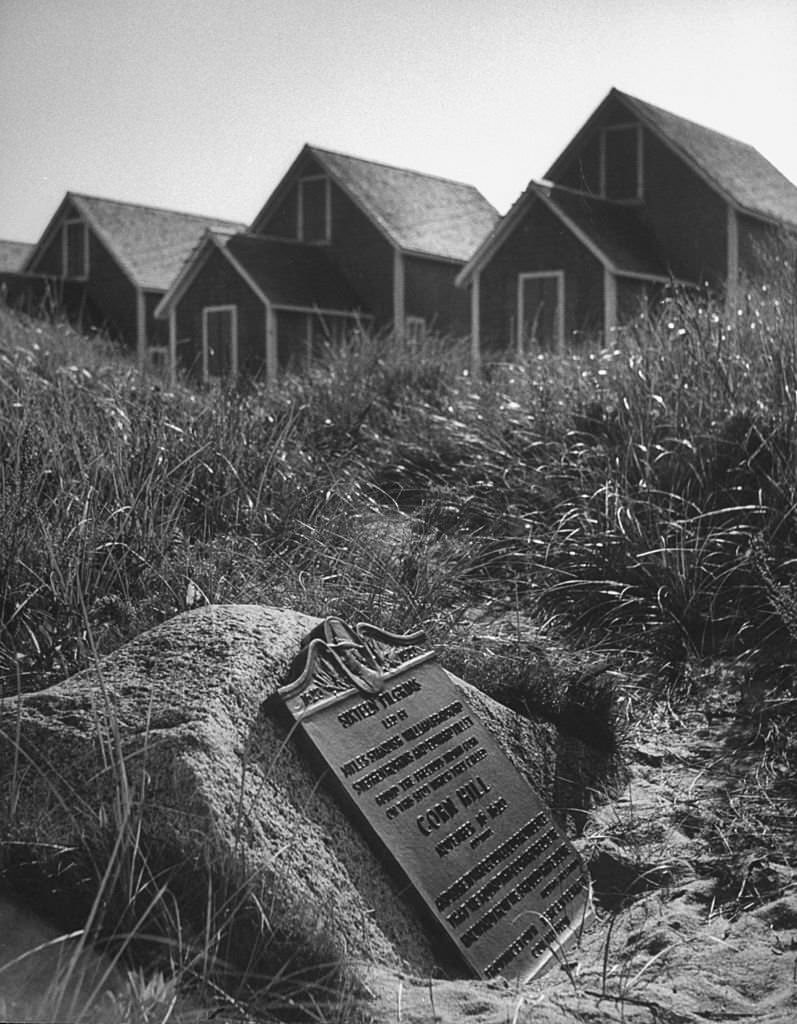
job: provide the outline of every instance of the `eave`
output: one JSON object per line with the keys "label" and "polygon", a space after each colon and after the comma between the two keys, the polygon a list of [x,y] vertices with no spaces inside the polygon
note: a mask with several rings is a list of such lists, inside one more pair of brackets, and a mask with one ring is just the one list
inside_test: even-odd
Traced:
{"label": "eave", "polygon": [[651,274],[627,269],[615,263],[592,238],[588,235],[548,196],[546,185],[532,181],[522,195],[456,278],[457,287],[466,287],[476,273],[484,268],[498,249],[511,234],[536,201],[541,202],[595,258],[605,270],[617,277],[673,283],[690,286],[695,283],[674,278],[666,274]]}
{"label": "eave", "polygon": [[371,315],[359,310],[335,309],[273,301],[254,280],[250,274],[217,234],[208,228],[192,257],[185,264],[170,288],[156,308],[155,315],[157,319],[166,319],[179,303],[214,251],[218,251],[266,308],[320,315],[339,316],[371,322]]}
{"label": "eave", "polygon": [[132,270],[123,258],[115,251],[113,242],[100,227],[78,193],[67,192],[45,228],[39,240],[23,265],[22,271],[28,273],[39,273],[29,269],[44,252],[51,242],[56,232],[60,228],[69,203],[75,208],[91,230],[102,243],[114,263],[135,290],[140,287]]}
{"label": "eave", "polygon": [[[170,313],[179,302],[207,261],[214,248],[228,256],[223,246],[209,227],[204,232],[199,242],[190,256],[188,257],[169,288],[154,310],[154,316],[158,319],[166,319]],[[254,289],[257,296],[263,298],[256,286]],[[235,270],[240,273],[241,268],[236,265]]]}
{"label": "eave", "polygon": [[474,274],[484,267],[495,252],[511,233],[515,225],[532,203],[535,196],[530,191],[530,184],[506,214],[496,225],[492,232],[491,231],[459,273],[455,279],[455,286],[465,288],[470,282]]}
{"label": "eave", "polygon": [[278,208],[296,179],[302,162],[309,156],[323,167],[324,171],[357,207],[394,250],[403,251],[379,217],[375,217],[372,211],[368,210],[359,199],[338,176],[325,159],[323,153],[306,143],[285,174],[250,226],[249,231],[253,233],[260,233],[262,229],[259,224]]}
{"label": "eave", "polygon": [[613,87],[544,175],[546,180],[557,181],[599,126],[606,108],[611,101],[620,102],[663,145],[687,165],[711,190],[736,211],[766,223],[778,226],[787,225],[786,221],[764,214],[741,203],[709,174],[703,168],[687,150],[663,133],[641,103],[636,98]]}

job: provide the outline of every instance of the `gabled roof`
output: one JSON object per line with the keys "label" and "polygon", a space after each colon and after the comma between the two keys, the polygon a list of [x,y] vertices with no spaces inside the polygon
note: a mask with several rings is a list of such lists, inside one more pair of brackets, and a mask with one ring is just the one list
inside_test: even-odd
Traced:
{"label": "gabled roof", "polygon": [[631,113],[666,145],[682,158],[728,201],[741,210],[763,218],[797,225],[797,187],[750,145],[674,114],[613,88],[544,176],[555,182],[600,121],[607,105],[614,101],[623,103]]}
{"label": "gabled roof", "polygon": [[20,272],[34,247],[34,243],[29,243],[4,240],[0,240],[0,272],[13,273]]}
{"label": "gabled roof", "polygon": [[548,185],[532,183],[532,188],[567,226],[578,228],[604,257],[603,261],[615,273],[622,275],[639,275],[668,278],[668,270],[660,255],[660,248],[653,233],[643,221],[638,208],[620,204],[572,190]]}
{"label": "gabled roof", "polygon": [[637,208],[570,189],[532,181],[493,232],[484,242],[456,278],[457,285],[465,287],[476,271],[484,266],[536,203],[541,203],[610,271],[617,276],[638,277],[659,280],[671,280],[668,270],[661,258],[655,237],[643,220]]}
{"label": "gabled roof", "polygon": [[245,270],[275,307],[350,311],[364,308],[362,301],[342,274],[320,246],[249,234],[231,236],[226,243],[227,251]]}
{"label": "gabled roof", "polygon": [[221,251],[259,298],[277,308],[322,311],[328,313],[351,313],[364,310],[364,305],[347,280],[330,260],[321,246],[247,233],[223,233],[207,231],[157,307],[156,316],[163,318],[175,307],[213,251]]}
{"label": "gabled roof", "polygon": [[395,247],[405,252],[460,262],[466,261],[497,222],[499,214],[483,195],[472,185],[338,153],[306,144],[296,160],[253,223],[253,230],[276,208],[305,157],[309,154],[321,165],[331,178],[360,208]]}
{"label": "gabled roof", "polygon": [[245,225],[214,218],[68,192],[25,265],[33,266],[37,256],[44,248],[63,215],[71,204],[108,249],[134,285],[145,290],[166,291],[187,257],[206,229],[238,231],[245,229]]}

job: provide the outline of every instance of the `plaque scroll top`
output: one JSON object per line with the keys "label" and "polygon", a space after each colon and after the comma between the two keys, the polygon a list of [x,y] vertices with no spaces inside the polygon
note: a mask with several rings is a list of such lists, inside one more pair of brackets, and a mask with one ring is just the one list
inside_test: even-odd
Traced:
{"label": "plaque scroll top", "polygon": [[425,634],[421,631],[406,635],[390,633],[367,623],[359,623],[352,630],[341,618],[329,617],[309,634],[288,673],[288,682],[278,690],[294,716],[305,717],[358,690],[369,699],[347,712],[348,725],[376,713],[391,702],[391,693],[386,691],[391,678],[413,666],[434,658],[434,653],[427,648]]}
{"label": "plaque scroll top", "polygon": [[278,693],[311,748],[321,757],[326,775],[375,850],[415,892],[434,926],[473,973],[484,978],[499,976],[527,981],[553,961],[575,936],[590,913],[590,884],[580,857],[545,806],[468,703],[467,693],[440,665],[421,632],[401,637],[362,622],[352,629],[339,618],[329,618],[310,633]]}

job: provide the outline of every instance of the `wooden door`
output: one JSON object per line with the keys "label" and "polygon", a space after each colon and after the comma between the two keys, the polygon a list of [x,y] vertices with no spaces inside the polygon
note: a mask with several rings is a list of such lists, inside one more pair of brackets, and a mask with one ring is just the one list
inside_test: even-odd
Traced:
{"label": "wooden door", "polygon": [[205,380],[233,377],[237,374],[237,309],[233,306],[207,307],[203,310],[203,355]]}
{"label": "wooden door", "polygon": [[520,273],[518,277],[518,354],[523,355],[535,351],[559,351],[563,348],[564,322],[564,275],[562,271]]}

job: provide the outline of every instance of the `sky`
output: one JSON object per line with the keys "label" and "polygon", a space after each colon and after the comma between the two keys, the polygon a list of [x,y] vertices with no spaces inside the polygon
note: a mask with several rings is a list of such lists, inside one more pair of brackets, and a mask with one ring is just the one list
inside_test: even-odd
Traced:
{"label": "sky", "polygon": [[253,219],[304,143],[473,183],[503,214],[532,178],[540,178],[612,86],[751,144],[797,183],[797,1],[788,0],[0,0],[0,239],[37,241],[67,190],[246,222]]}

